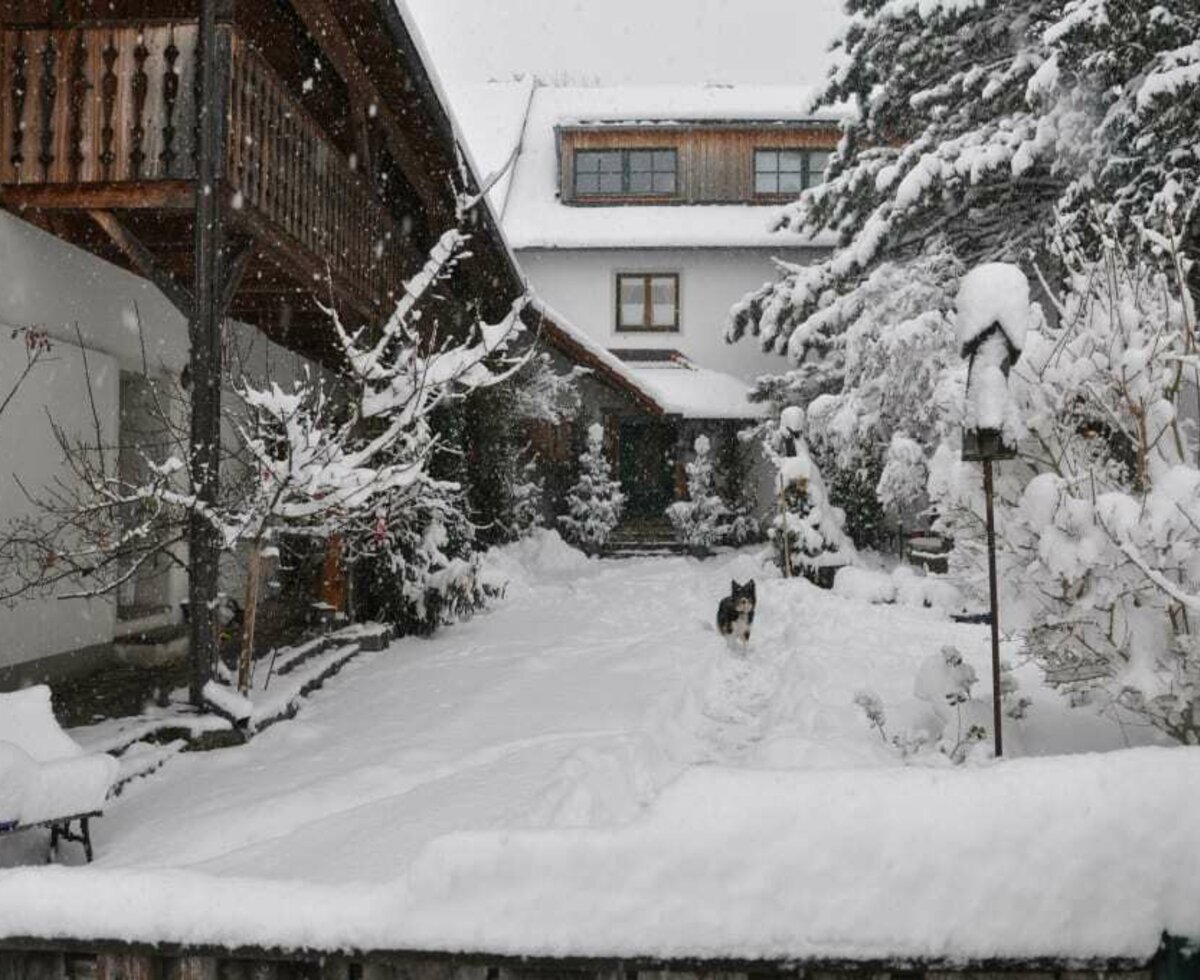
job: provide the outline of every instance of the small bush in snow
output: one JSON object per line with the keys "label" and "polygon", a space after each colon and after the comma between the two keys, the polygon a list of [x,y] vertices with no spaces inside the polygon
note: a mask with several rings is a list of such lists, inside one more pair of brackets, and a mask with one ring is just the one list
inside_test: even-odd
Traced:
{"label": "small bush in snow", "polygon": [[[969,758],[974,747],[988,738],[989,732],[983,725],[970,721],[985,710],[985,706],[972,698],[972,689],[977,681],[977,674],[955,647],[947,645],[921,662],[914,684],[914,695],[932,707],[935,727],[929,731],[906,731],[889,735],[884,706],[878,695],[870,690],[858,691],[853,701],[864,713],[871,729],[902,758],[908,759],[932,748],[955,764],[962,764]],[[1021,698],[1008,713],[1014,718],[1023,717],[1029,700]],[[1015,693],[1015,679],[1011,691]]]}
{"label": "small bush in snow", "polygon": [[714,545],[723,543],[731,537],[732,514],[729,507],[715,491],[713,465],[710,454],[711,444],[707,436],[699,435],[694,442],[695,457],[686,467],[689,500],[672,503],[665,511],[680,539],[696,552],[703,553]]}
{"label": "small bush in snow", "polygon": [[620,520],[625,500],[618,481],[611,477],[611,468],[605,454],[603,428],[599,423],[589,426],[586,451],[579,457],[580,469],[579,478],[567,495],[568,513],[559,517],[563,536],[587,552],[595,552],[604,547]]}
{"label": "small bush in snow", "polygon": [[778,510],[768,532],[773,548],[776,563],[787,577],[802,575],[817,584],[831,587],[835,568],[852,562],[855,553],[853,545],[844,531],[844,513],[830,502],[821,473],[809,450],[805,435],[805,414],[799,407],[785,408],[767,443],[768,455],[777,470],[776,485]]}

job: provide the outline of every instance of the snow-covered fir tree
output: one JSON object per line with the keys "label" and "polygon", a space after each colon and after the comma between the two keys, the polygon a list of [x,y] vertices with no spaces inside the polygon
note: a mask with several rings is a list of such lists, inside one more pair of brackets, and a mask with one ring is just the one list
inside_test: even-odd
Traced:
{"label": "snow-covered fir tree", "polygon": [[524,537],[543,524],[545,517],[545,481],[539,470],[537,458],[528,447],[522,457],[520,468],[512,487],[512,520],[511,531],[514,538]]}
{"label": "snow-covered fir tree", "polygon": [[675,529],[677,537],[696,553],[703,554],[714,545],[723,543],[730,538],[733,515],[729,507],[716,491],[710,441],[706,435],[698,435],[693,443],[694,458],[686,464],[688,500],[674,502],[665,511]]}
{"label": "snow-covered fir tree", "polygon": [[564,537],[588,552],[595,552],[604,547],[620,520],[625,500],[618,481],[611,476],[611,468],[604,449],[604,432],[602,424],[595,423],[588,427],[586,450],[579,456],[580,470],[578,479],[567,495],[568,512],[558,518]]}
{"label": "snow-covered fir tree", "polygon": [[834,569],[853,561],[855,549],[844,529],[845,514],[830,501],[820,470],[812,456],[805,435],[806,421],[803,409],[793,406],[784,409],[767,442],[768,455],[776,470],[777,511],[768,531],[776,563],[787,577],[802,575],[817,584],[830,588]]}
{"label": "snow-covered fir tree", "polygon": [[[852,21],[842,41],[845,55],[818,98],[818,106],[854,106],[825,183],[806,191],[781,221],[799,236],[834,232],[841,246],[812,266],[783,265],[783,275],[734,306],[726,336],[732,341],[753,334],[764,348],[789,356],[787,373],[759,384],[759,397],[803,404],[822,394],[831,399],[812,408],[829,426],[813,426],[842,468],[864,453],[874,461],[880,497],[895,511],[920,503],[919,477],[939,439],[936,420],[962,380],[946,362],[953,354],[953,331],[947,317],[959,274],[983,260],[1040,261],[1053,284],[1062,274],[1050,261],[1063,234],[1096,252],[1098,227],[1132,243],[1146,227],[1177,230],[1181,253],[1196,256],[1200,125],[1200,9],[1196,4],[1153,0],[985,0],[979,3],[847,0]],[[894,368],[874,358],[899,353]]]}

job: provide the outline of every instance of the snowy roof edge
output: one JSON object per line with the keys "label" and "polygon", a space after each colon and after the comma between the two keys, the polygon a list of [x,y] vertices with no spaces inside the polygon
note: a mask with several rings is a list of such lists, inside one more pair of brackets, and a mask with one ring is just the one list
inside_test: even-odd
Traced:
{"label": "snowy roof edge", "polygon": [[576,328],[564,317],[535,295],[529,307],[539,316],[539,326],[555,347],[572,359],[595,371],[615,387],[623,390],[642,406],[653,414],[663,416],[671,414],[654,393],[643,384],[624,362]]}
{"label": "snowy roof edge", "polygon": [[[473,185],[472,190],[477,193],[482,189],[482,176],[464,132],[455,115],[446,89],[433,66],[432,58],[413,16],[407,5],[407,0],[376,0],[385,11],[385,19],[392,23],[392,18],[386,16],[388,11],[395,15],[414,50],[419,68],[443,114],[445,125],[465,165]],[[528,292],[529,287],[512,248],[505,235],[500,218],[488,194],[483,194],[480,202],[488,219],[492,231],[516,282]],[[509,166],[515,165],[515,155]]]}

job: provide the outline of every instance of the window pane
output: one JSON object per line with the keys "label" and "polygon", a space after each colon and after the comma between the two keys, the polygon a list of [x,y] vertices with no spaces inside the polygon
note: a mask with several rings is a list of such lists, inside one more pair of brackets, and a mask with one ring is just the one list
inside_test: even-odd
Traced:
{"label": "window pane", "polygon": [[777,173],[773,172],[766,173],[762,172],[758,172],[755,176],[755,192],[758,194],[771,194],[778,193],[779,189],[779,178]]}
{"label": "window pane", "polygon": [[755,167],[756,173],[775,173],[778,169],[778,155],[776,151],[768,151],[760,150],[755,152]]}
{"label": "window pane", "polygon": [[676,169],[676,151],[672,150],[664,150],[660,151],[655,151],[653,157],[653,169],[660,172],[667,171],[674,173]]}
{"label": "window pane", "polygon": [[629,167],[631,172],[649,172],[652,168],[653,158],[654,154],[650,151],[628,151]]}
{"label": "window pane", "polygon": [[581,173],[577,171],[575,179],[576,192],[581,194],[594,193],[599,192],[599,175],[594,173]]}
{"label": "window pane", "polygon": [[575,163],[575,173],[594,173],[600,170],[602,154],[594,152],[580,152],[576,154]]}
{"label": "window pane", "polygon": [[622,277],[618,278],[620,297],[619,301],[620,315],[619,322],[622,327],[644,327],[645,280],[641,277]]}
{"label": "window pane", "polygon": [[831,153],[824,151],[817,151],[809,154],[809,177],[807,186],[813,186],[823,182],[825,178],[825,173]]}
{"label": "window pane", "polygon": [[656,172],[653,176],[653,190],[657,193],[674,194],[676,189],[676,177],[674,171],[669,172]]}
{"label": "window pane", "polygon": [[622,169],[621,155],[619,151],[605,151],[596,155],[600,158],[601,168],[602,171],[608,173],[620,173]]}
{"label": "window pane", "polygon": [[782,172],[792,172],[797,173],[801,172],[803,164],[803,159],[805,154],[801,151],[788,150],[779,152],[779,170]]}
{"label": "window pane", "polygon": [[802,189],[802,175],[798,172],[781,172],[778,177],[778,189],[779,193],[799,193]]}
{"label": "window pane", "polygon": [[615,172],[602,172],[599,176],[599,192],[604,193],[620,194],[622,190],[622,174],[619,171]]}
{"label": "window pane", "polygon": [[635,171],[631,170],[629,177],[629,191],[633,193],[647,193],[651,191],[652,187],[652,174],[648,171]]}
{"label": "window pane", "polygon": [[659,277],[651,279],[652,318],[653,327],[674,327],[676,320],[676,281],[674,277]]}

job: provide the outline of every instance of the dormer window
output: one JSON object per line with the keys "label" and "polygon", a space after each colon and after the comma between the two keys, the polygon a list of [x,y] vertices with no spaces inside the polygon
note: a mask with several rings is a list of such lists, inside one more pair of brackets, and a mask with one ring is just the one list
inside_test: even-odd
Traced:
{"label": "dormer window", "polygon": [[775,149],[758,149],[754,153],[755,191],[756,196],[797,195],[803,190],[823,182],[826,169],[831,153],[826,150]]}
{"label": "dormer window", "polygon": [[574,189],[576,197],[607,196],[675,196],[677,189],[677,151],[673,149],[634,149],[588,150],[579,149],[574,154]]}

